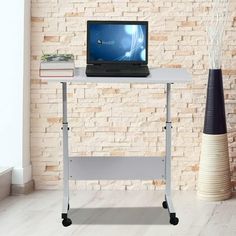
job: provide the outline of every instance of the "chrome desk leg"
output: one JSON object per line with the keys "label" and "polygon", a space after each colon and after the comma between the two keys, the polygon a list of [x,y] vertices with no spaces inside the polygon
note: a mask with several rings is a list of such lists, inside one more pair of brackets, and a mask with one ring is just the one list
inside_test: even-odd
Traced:
{"label": "chrome desk leg", "polygon": [[166,183],[165,196],[165,200],[162,204],[164,208],[168,208],[169,213],[170,217],[170,223],[174,225],[177,225],[179,220],[176,216],[176,214],[172,203],[171,190],[171,131],[172,127],[171,116],[171,103],[170,105],[171,97],[171,85],[169,82],[167,85],[166,105],[166,128],[165,126],[166,134],[166,148],[165,167],[165,179]]}
{"label": "chrome desk leg", "polygon": [[63,221],[62,222],[63,226],[67,226],[71,225],[72,221],[68,218],[69,202],[69,165],[68,146],[68,133],[69,127],[68,129],[67,114],[67,86],[66,82],[62,82],[62,86],[63,112],[62,126],[63,134],[63,200],[62,217]]}

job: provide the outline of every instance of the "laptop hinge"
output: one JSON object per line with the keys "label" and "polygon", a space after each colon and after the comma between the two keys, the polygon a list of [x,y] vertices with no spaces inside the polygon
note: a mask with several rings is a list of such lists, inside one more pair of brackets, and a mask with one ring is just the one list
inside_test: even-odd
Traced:
{"label": "laptop hinge", "polygon": [[141,66],[143,64],[139,63],[134,63],[131,65],[136,66]]}

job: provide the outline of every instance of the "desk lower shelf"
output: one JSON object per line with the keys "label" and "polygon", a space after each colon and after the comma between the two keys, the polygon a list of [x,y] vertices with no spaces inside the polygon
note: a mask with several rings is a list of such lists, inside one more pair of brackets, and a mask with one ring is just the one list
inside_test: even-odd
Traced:
{"label": "desk lower shelf", "polygon": [[165,157],[125,157],[117,156],[113,157],[107,156],[95,156],[89,157],[69,157],[69,178],[72,180],[133,180],[140,179],[144,180],[161,179],[165,179]]}

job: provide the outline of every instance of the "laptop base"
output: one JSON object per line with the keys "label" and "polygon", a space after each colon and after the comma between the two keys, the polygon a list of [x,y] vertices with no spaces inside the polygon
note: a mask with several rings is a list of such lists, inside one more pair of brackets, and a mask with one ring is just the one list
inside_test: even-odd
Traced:
{"label": "laptop base", "polygon": [[117,65],[107,64],[103,64],[101,65],[87,65],[86,70],[86,75],[89,77],[135,77],[147,77],[150,73],[147,65]]}

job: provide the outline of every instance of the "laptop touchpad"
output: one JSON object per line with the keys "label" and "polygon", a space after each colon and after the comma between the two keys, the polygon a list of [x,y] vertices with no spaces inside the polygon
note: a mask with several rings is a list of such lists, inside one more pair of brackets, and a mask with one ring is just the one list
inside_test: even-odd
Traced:
{"label": "laptop touchpad", "polygon": [[106,69],[106,72],[119,72],[121,70],[119,69]]}

